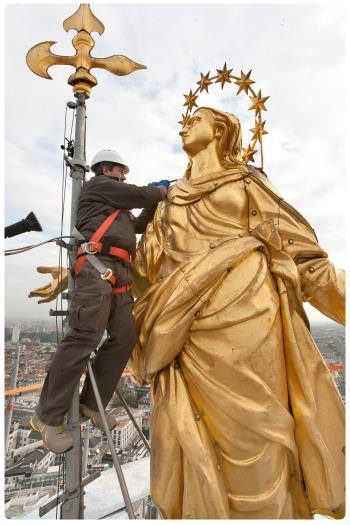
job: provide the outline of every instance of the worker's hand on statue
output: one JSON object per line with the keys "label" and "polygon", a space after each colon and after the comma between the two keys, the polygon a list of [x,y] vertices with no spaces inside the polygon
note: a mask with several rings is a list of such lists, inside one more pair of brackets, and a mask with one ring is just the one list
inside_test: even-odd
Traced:
{"label": "worker's hand on statue", "polygon": [[41,266],[36,268],[38,272],[44,274],[51,274],[52,280],[51,282],[45,285],[30,292],[28,296],[29,298],[34,297],[41,297],[42,299],[38,301],[38,304],[49,302],[53,300],[68,287],[68,272],[66,268],[54,267],[49,267]]}
{"label": "worker's hand on statue", "polygon": [[166,179],[162,179],[162,180],[154,182],[152,182],[148,185],[153,186],[163,186],[167,189],[168,189],[170,185],[170,181]]}

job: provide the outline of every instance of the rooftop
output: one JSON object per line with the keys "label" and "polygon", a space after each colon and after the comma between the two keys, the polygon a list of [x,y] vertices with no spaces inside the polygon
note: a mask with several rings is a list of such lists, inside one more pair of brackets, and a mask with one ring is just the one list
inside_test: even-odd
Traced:
{"label": "rooftop", "polygon": [[24,456],[13,466],[5,470],[5,477],[17,476],[24,475],[29,475],[33,472],[36,463],[40,461],[49,453],[47,449],[41,448],[37,448]]}
{"label": "rooftop", "polygon": [[[100,477],[85,487],[84,505],[86,506],[84,513],[84,519],[100,519],[123,508],[125,505],[114,467],[107,470],[102,471]],[[122,469],[129,492],[132,501],[137,501],[147,496],[150,492],[150,458],[147,457],[136,461],[122,465]],[[18,517],[22,519],[35,520],[39,519],[39,506],[45,505],[53,497],[47,497],[40,500],[32,510]],[[55,519],[56,515],[56,509],[53,509],[40,519]],[[16,505],[15,499],[12,499],[12,505]],[[115,515],[110,519],[116,519]],[[10,502],[6,506],[8,509]],[[25,506],[28,510],[30,506]]]}

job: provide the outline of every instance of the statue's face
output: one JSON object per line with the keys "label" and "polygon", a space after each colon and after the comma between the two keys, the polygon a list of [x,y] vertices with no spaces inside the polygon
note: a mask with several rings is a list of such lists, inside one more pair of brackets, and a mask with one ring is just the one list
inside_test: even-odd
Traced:
{"label": "statue's face", "polygon": [[214,118],[210,111],[203,109],[199,109],[190,118],[188,122],[179,133],[182,139],[183,148],[190,157],[193,157],[202,150],[206,148],[211,141],[215,138],[214,123]]}

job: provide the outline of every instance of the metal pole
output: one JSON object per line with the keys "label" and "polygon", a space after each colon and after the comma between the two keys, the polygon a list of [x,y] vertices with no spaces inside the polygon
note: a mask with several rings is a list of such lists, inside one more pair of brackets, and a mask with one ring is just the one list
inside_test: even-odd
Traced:
{"label": "metal pole", "polygon": [[88,461],[89,445],[90,424],[89,420],[88,422],[87,420],[85,428],[84,441],[83,455],[82,466],[82,478],[84,478],[87,474]]}
{"label": "metal pole", "polygon": [[[8,441],[10,433],[13,411],[13,404],[16,396],[9,396],[6,406],[5,421],[5,452],[7,452],[8,446]],[[16,388],[19,365],[20,351],[20,345],[17,341],[15,351],[15,355],[13,361],[11,379],[11,384],[10,388],[14,389]]]}
{"label": "metal pole", "polygon": [[[71,168],[72,186],[71,215],[71,234],[76,222],[78,198],[86,170],[85,157],[85,127],[86,109],[85,102],[91,93],[92,88],[97,85],[97,79],[89,73],[91,68],[101,68],[119,76],[127,75],[135,71],[146,67],[124,56],[116,55],[105,58],[96,58],[90,55],[95,43],[90,32],[104,33],[104,25],[91,11],[89,4],[81,4],[76,12],[64,21],[64,27],[67,31],[74,28],[77,32],[72,41],[76,54],[72,56],[55,55],[50,50],[52,42],[45,41],[35,45],[27,52],[26,61],[28,66],[32,72],[44,78],[51,78],[46,70],[53,65],[71,65],[77,70],[69,77],[68,82],[73,88],[77,102],[68,104],[68,108],[76,108],[76,117],[74,155],[72,159],[66,160],[67,164]],[[82,467],[81,448],[81,434],[79,418],[79,386],[77,384],[68,416],[68,429],[73,440],[73,447],[66,455],[66,495],[69,499],[61,505],[61,518],[66,519],[72,519],[83,518],[83,493],[81,485],[81,471]],[[69,306],[74,288],[74,281],[69,274],[68,285],[68,300]],[[74,253],[71,261],[72,265],[76,259]]]}
{"label": "metal pole", "polygon": [[[61,505],[61,519],[83,519],[83,492],[81,483],[82,477],[82,461],[80,417],[79,410],[79,382],[75,390],[70,410],[68,414],[67,425],[71,436],[73,440],[73,448],[66,453],[66,491],[69,495],[68,499]],[[74,154],[70,174],[72,183],[70,234],[76,225],[79,194],[85,177],[86,165],[85,137],[86,133],[86,106],[85,102],[88,97],[86,93],[79,93],[76,95],[76,114],[75,131]],[[70,303],[74,289],[74,280],[69,273],[68,280],[68,305]],[[73,265],[76,259],[76,255],[72,252],[71,257],[71,264]]]}
{"label": "metal pole", "polygon": [[104,409],[90,361],[88,363],[88,370],[89,376],[94,393],[99,412],[107,439],[113,462],[117,475],[123,496],[126,506],[129,519],[136,519],[129,494],[119,460],[116,453],[110,430],[109,429]]}
{"label": "metal pole", "polygon": [[117,387],[116,391],[118,396],[129,416],[136,429],[142,440],[149,452],[151,452],[150,444],[139,426],[129,407],[126,402],[121,392],[118,387]]}

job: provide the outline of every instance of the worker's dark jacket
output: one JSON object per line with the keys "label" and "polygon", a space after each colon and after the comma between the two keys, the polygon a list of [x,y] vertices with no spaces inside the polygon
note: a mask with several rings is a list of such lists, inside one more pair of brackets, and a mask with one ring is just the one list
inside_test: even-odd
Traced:
{"label": "worker's dark jacket", "polygon": [[[136,341],[136,334],[132,312],[133,300],[130,291],[113,295],[111,285],[108,281],[101,279],[98,271],[87,261],[75,278],[75,290],[69,309],[69,318],[70,330],[62,340],[52,361],[42,389],[37,413],[40,419],[48,425],[54,426],[61,425],[71,403],[74,391],[92,351],[96,351],[106,327],[109,336],[98,350],[93,363],[93,369],[104,408],[108,404]],[[102,175],[94,177],[84,185],[80,193],[76,227],[88,241],[106,218],[117,209],[123,209],[100,242],[126,250],[133,256],[135,252],[136,233],[142,233],[153,216],[158,202],[165,198],[166,190],[161,187],[140,187],[120,182]],[[131,272],[129,263],[115,257],[98,254],[98,258],[112,271],[117,280],[116,284],[119,288],[131,282]],[[97,410],[96,400],[88,375],[79,398],[81,402],[93,410]],[[134,208],[145,208],[137,218],[126,211]]]}
{"label": "worker's dark jacket", "polygon": [[[101,240],[128,251],[133,256],[135,255],[136,243],[136,233],[143,233],[148,223],[152,218],[158,202],[164,199],[166,192],[164,188],[147,186],[143,187],[125,183],[104,175],[94,177],[83,186],[79,198],[76,227],[88,241],[94,233],[107,217],[117,209],[123,210]],[[145,208],[138,217],[132,216],[129,211],[134,208]]]}
{"label": "worker's dark jacket", "polygon": [[[78,205],[77,220],[76,227],[88,241],[106,218],[117,209],[122,210],[101,240],[104,247],[113,246],[126,250],[133,258],[136,248],[136,234],[144,232],[148,223],[152,218],[158,203],[166,197],[166,190],[161,186],[146,186],[142,187],[125,183],[104,175],[100,175],[92,178],[84,185],[80,193]],[[113,266],[118,265],[119,285],[130,281],[130,272],[126,271],[130,265],[113,257],[106,257],[99,255],[98,257],[110,267],[113,259]],[[134,217],[129,211],[134,208],[144,208],[138,217]]]}

